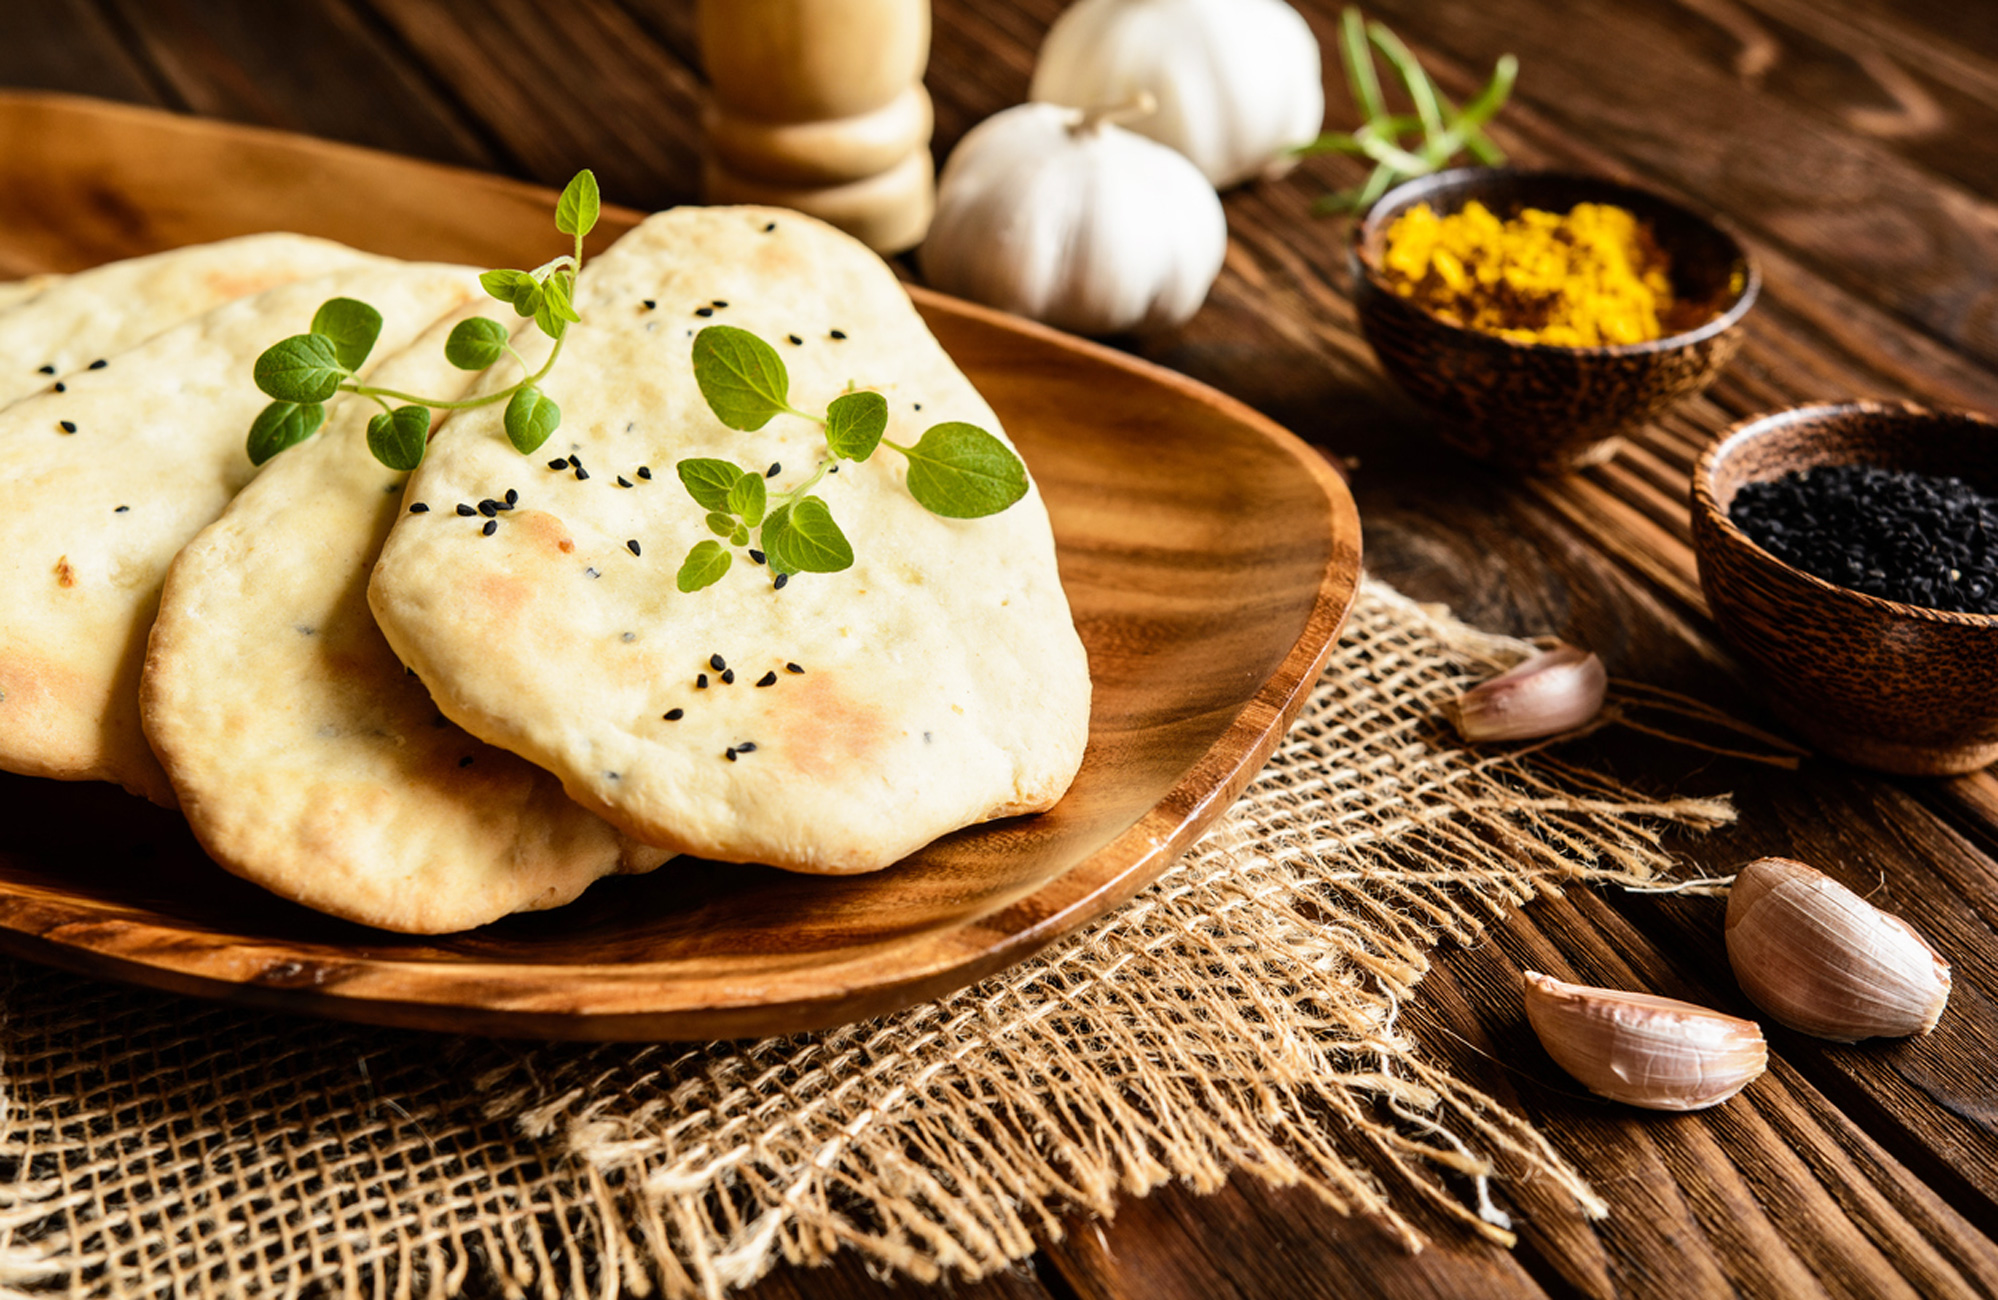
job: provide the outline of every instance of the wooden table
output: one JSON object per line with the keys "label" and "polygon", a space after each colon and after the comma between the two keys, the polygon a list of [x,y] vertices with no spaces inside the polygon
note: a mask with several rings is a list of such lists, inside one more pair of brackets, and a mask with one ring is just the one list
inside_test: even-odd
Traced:
{"label": "wooden table", "polygon": [[[1760,716],[1705,616],[1686,540],[1686,474],[1702,442],[1738,416],[1813,398],[1881,394],[1998,411],[1998,6],[1961,0],[1378,0],[1369,10],[1399,30],[1451,92],[1467,93],[1501,52],[1521,57],[1520,91],[1493,133],[1518,162],[1583,168],[1633,180],[1730,217],[1754,246],[1768,281],[1743,353],[1709,394],[1645,433],[1613,464],[1566,482],[1509,480],[1437,449],[1416,412],[1384,383],[1356,329],[1341,262],[1342,227],[1307,216],[1311,199],[1360,175],[1336,158],[1227,197],[1232,247],[1209,304],[1184,330],[1135,348],[1249,402],[1352,465],[1374,573],[1499,630],[1557,633],[1600,650],[1614,671]],[[1559,1075],[1523,1027],[1518,971],[1534,965],[1753,1014],[1728,976],[1713,902],[1583,891],[1535,904],[1474,951],[1444,950],[1406,1022],[1436,1056],[1538,1123],[1615,1208],[1593,1225],[1533,1185],[1506,1189],[1523,1234],[1514,1252],[1487,1245],[1431,1214],[1432,1249],[1409,1257],[1374,1227],[1241,1177],[1215,1197],[1165,1189],[1103,1223],[1080,1221],[1015,1274],[950,1289],[962,1298],[1655,1295],[1998,1295],[1998,778],[1889,780],[1817,760],[1792,773],[1628,740],[1597,751],[1625,777],[1660,790],[1734,793],[1743,817],[1729,832],[1679,844],[1694,871],[1718,874],[1761,852],[1845,864],[1955,962],[1955,997],[1938,1031],[1918,1042],[1843,1048],[1771,1028],[1771,1073],[1735,1102],[1695,1117],[1651,1116],[1591,1100]],[[333,137],[558,184],[587,163],[614,201],[653,208],[696,199],[700,86],[691,0],[23,0],[8,7],[0,84],[88,93]],[[938,155],[986,115],[1024,98],[1035,47],[1061,0],[934,0]],[[752,1292],[762,1298],[926,1293],[925,1287],[879,1284],[848,1256],[828,1269],[778,1271]],[[1335,0],[1298,0],[1331,52]],[[1331,125],[1353,125],[1342,84],[1330,71]]]}

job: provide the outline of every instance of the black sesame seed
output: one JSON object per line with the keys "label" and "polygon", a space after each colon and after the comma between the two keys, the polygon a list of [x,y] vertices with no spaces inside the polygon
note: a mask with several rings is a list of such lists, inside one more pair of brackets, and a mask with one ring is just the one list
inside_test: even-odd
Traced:
{"label": "black sesame seed", "polygon": [[59,381],[53,387],[53,392],[60,394],[66,392],[66,384]]}
{"label": "black sesame seed", "polygon": [[627,549],[635,556],[639,556],[641,553],[640,543],[635,539],[629,539],[626,543]]}
{"label": "black sesame seed", "polygon": [[578,466],[574,472],[574,476],[577,481],[585,481],[590,477],[589,472],[584,468]]}
{"label": "black sesame seed", "polygon": [[712,300],[711,305],[716,309],[727,308],[730,304],[725,300]]}
{"label": "black sesame seed", "polygon": [[87,369],[94,371],[104,369],[108,364],[108,360],[100,358],[88,364]]}
{"label": "black sesame seed", "polygon": [[621,634],[621,640],[625,643],[630,643],[636,641],[636,633],[627,631]]}
{"label": "black sesame seed", "polygon": [[494,535],[498,527],[496,519],[486,521],[481,531],[483,535],[488,536]]}
{"label": "black sesame seed", "polygon": [[124,513],[129,511],[130,507],[127,505],[120,505],[114,509],[114,513]]}
{"label": "black sesame seed", "polygon": [[738,750],[733,747],[729,747],[725,752],[724,758],[728,761],[733,762],[737,761]]}
{"label": "black sesame seed", "polygon": [[834,329],[830,331],[829,337],[834,340],[844,340],[848,337],[844,331],[838,329]]}
{"label": "black sesame seed", "polygon": [[710,683],[706,673],[697,674],[695,685],[697,689],[706,689]]}
{"label": "black sesame seed", "polygon": [[765,473],[765,478],[773,478],[781,472],[781,462],[773,462],[768,468]]}
{"label": "black sesame seed", "polygon": [[567,466],[574,468],[581,468],[582,464],[579,457],[575,454],[571,454],[564,459]]}
{"label": "black sesame seed", "polygon": [[684,709],[676,707],[663,714],[663,719],[669,721],[677,721],[684,717]]}
{"label": "black sesame seed", "polygon": [[512,507],[517,505],[519,495],[516,489],[509,488],[505,494],[504,499],[506,507]]}
{"label": "black sesame seed", "polygon": [[761,565],[766,562],[766,555],[761,551],[753,548],[748,551],[748,555],[754,563]]}
{"label": "black sesame seed", "polygon": [[735,747],[737,754],[743,754],[756,752],[757,746],[755,742],[742,742]]}
{"label": "black sesame seed", "polygon": [[468,755],[460,758],[458,766],[464,768],[471,766],[474,762],[474,756]]}
{"label": "black sesame seed", "polygon": [[801,346],[803,341],[800,337],[794,334],[788,334],[786,337],[788,342],[795,346]]}
{"label": "black sesame seed", "polygon": [[777,680],[777,674],[773,671],[769,671],[754,684],[758,687],[768,687],[774,685]]}
{"label": "black sesame seed", "polygon": [[836,463],[828,468],[828,473],[838,473],[840,467]]}
{"label": "black sesame seed", "polygon": [[773,221],[767,224],[763,229],[764,233],[768,233],[772,232],[776,229],[777,223]]}
{"label": "black sesame seed", "polygon": [[614,771],[606,771],[605,774],[606,779],[613,781],[621,780],[621,773]]}
{"label": "black sesame seed", "polygon": [[625,488],[630,488],[634,486],[631,481],[621,475],[617,477],[616,481],[619,486]]}
{"label": "black sesame seed", "polygon": [[773,584],[773,589],[778,590],[782,589],[787,585],[789,576],[787,573],[778,573],[775,578]]}
{"label": "black sesame seed", "polygon": [[657,305],[656,300],[650,299],[642,300],[642,305],[645,310],[655,310]]}
{"label": "black sesame seed", "polygon": [[720,654],[716,653],[711,655],[708,661],[712,669],[718,672],[725,670],[727,666],[725,659]]}
{"label": "black sesame seed", "polygon": [[922,411],[922,405],[919,401],[913,404],[913,409],[916,411]]}
{"label": "black sesame seed", "polygon": [[496,515],[499,507],[497,502],[490,498],[482,500],[477,506],[478,513],[490,518]]}
{"label": "black sesame seed", "polygon": [[803,674],[806,670],[800,665],[794,662],[787,662],[785,666],[787,671],[793,674]]}
{"label": "black sesame seed", "polygon": [[75,434],[77,427],[74,422],[67,420],[59,421],[59,427],[64,434]]}
{"label": "black sesame seed", "polygon": [[54,364],[44,364],[38,368],[38,373],[45,375],[53,375],[57,372]]}
{"label": "black sesame seed", "polygon": [[719,681],[723,684],[733,684],[735,680],[735,673],[733,669],[727,669],[721,673]]}
{"label": "black sesame seed", "polygon": [[712,317],[714,313],[713,308],[709,307],[703,307],[695,309],[694,314],[698,317],[706,318]]}
{"label": "black sesame seed", "polygon": [[548,468],[551,470],[560,470],[568,467],[568,463],[566,458],[558,458],[548,462]]}
{"label": "black sesame seed", "polygon": [[477,513],[473,507],[465,503],[459,503],[456,507],[456,513],[462,517],[468,517]]}
{"label": "black sesame seed", "polygon": [[409,512],[413,514],[418,514],[427,513],[430,509],[426,502],[416,502],[409,505]]}
{"label": "black sesame seed", "polygon": [[650,480],[652,476],[650,469],[646,466],[640,466],[636,472],[638,478],[642,480]]}

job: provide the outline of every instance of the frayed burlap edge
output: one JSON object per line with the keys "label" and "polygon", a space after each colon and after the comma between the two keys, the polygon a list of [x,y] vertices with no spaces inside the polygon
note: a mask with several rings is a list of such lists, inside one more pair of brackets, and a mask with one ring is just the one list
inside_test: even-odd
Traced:
{"label": "frayed burlap edge", "polygon": [[[1270,764],[1219,828],[1133,903],[1037,957],[959,994],[882,1019],[815,1035],[701,1046],[520,1046],[295,1021],[16,968],[0,1033],[0,1285],[83,1295],[453,1295],[473,1277],[510,1295],[721,1295],[783,1262],[813,1264],[846,1247],[917,1279],[988,1274],[1031,1252],[1076,1210],[1102,1213],[1173,1178],[1212,1191],[1237,1170],[1310,1191],[1341,1212],[1371,1215],[1414,1249],[1423,1241],[1403,1211],[1417,1197],[1501,1242],[1511,1225],[1491,1193],[1495,1169],[1562,1188],[1585,1214],[1605,1206],[1537,1130],[1425,1059],[1397,1022],[1439,941],[1465,942],[1533,896],[1579,880],[1655,888],[1673,864],[1658,837],[1668,825],[1707,829],[1733,817],[1724,799],[1652,799],[1534,748],[1464,749],[1440,723],[1441,707],[1468,682],[1522,657],[1527,643],[1478,633],[1369,581],[1328,672]],[[1633,691],[1612,717],[1653,703]]]}

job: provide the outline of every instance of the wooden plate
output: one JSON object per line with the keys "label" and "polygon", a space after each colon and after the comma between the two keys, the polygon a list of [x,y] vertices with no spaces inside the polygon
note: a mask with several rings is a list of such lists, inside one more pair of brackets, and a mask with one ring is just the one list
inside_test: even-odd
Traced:
{"label": "wooden plate", "polygon": [[[280,901],[222,872],[203,856],[179,819],[106,786],[0,776],[0,949],[72,969],[182,992],[367,1022],[494,1034],[591,1039],[703,1038],[797,1031],[891,1011],[999,970],[1120,903],[1159,875],[1235,798],[1267,757],[1326,662],[1359,580],[1360,526],[1345,485],[1308,446],[1244,406],[1172,372],[1001,314],[912,288],[927,322],[996,408],[1041,485],[1052,513],[1063,577],[1089,654],[1096,688],[1088,756],[1071,792],[1053,812],[958,832],[885,872],[850,879],[798,876],[760,867],[679,860],[646,877],[603,880],[574,905],[442,938],[397,936],[333,920]],[[59,96],[0,95],[0,274],[76,269],[161,248],[271,228],[320,234],[383,253],[496,265],[537,265],[555,245],[550,192],[510,181],[324,142]],[[606,211],[605,243],[637,215]]]}

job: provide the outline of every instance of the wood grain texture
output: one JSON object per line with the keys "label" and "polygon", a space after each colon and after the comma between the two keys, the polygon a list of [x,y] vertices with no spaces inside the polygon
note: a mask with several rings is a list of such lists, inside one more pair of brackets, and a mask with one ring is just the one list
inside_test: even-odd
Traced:
{"label": "wood grain texture", "polygon": [[[1693,461],[1715,432],[1740,418],[1804,400],[1871,396],[1998,411],[1998,373],[1991,368],[1991,205],[1998,200],[1998,9],[1939,0],[1440,0],[1380,0],[1367,11],[1390,22],[1459,97],[1508,49],[1523,57],[1521,90],[1494,130],[1515,161],[1630,179],[1731,219],[1746,234],[1766,279],[1741,352],[1707,392],[1632,436],[1618,461],[1567,481],[1523,486],[1440,448],[1427,419],[1382,376],[1359,333],[1343,267],[1344,230],[1306,215],[1314,196],[1360,179],[1349,160],[1312,158],[1283,182],[1231,191],[1229,260],[1206,307],[1180,332],[1123,345],[1230,393],[1309,439],[1353,472],[1371,568],[1406,591],[1502,631],[1560,634],[1599,649],[1617,674],[1682,690],[1772,726],[1765,699],[1723,650],[1698,590],[1682,502]],[[1671,1296],[1853,1289],[1992,1295],[1989,1235],[1998,1231],[1998,1121],[1988,1063],[1998,1052],[1998,779],[1987,773],[1935,782],[1884,779],[1816,759],[1789,773],[1635,739],[1600,742],[1621,775],[1662,791],[1734,793],[1743,820],[1726,833],[1682,844],[1690,872],[1717,871],[1766,852],[1808,859],[1921,927],[1958,965],[1957,995],[1935,1036],[1912,1044],[1841,1047],[1772,1031],[1779,1069],[1736,1102],[1753,1113],[1700,1120],[1668,1142],[1646,1119],[1577,1097],[1518,1037],[1517,970],[1529,960],[1608,972],[1612,960],[1666,989],[1745,1012],[1723,963],[1714,901],[1582,894],[1538,904],[1474,952],[1443,951],[1407,1022],[1438,1060],[1523,1105],[1613,1204],[1612,1219],[1590,1224],[1517,1188],[1510,1207],[1528,1231],[1502,1275],[1482,1245],[1445,1237],[1421,1256],[1361,1259],[1348,1225],[1308,1198],[1269,1194],[1243,1178],[1206,1197],[1169,1189],[1044,1251],[1037,1272],[954,1293],[1138,1297],[1334,1295],[1332,1278],[1388,1296],[1516,1294]],[[549,45],[511,39],[544,32],[513,5],[464,0],[338,0],[457,110],[505,172],[557,184],[579,163],[626,157],[627,201],[664,202],[695,192],[697,143],[688,133],[660,142],[660,114],[694,110],[701,92],[689,0],[585,0],[580,34]],[[160,71],[190,34],[163,28],[148,47],[106,3],[63,0],[13,13],[0,81],[179,106],[205,78],[263,83],[311,72],[310,44],[268,49],[250,67],[179,55],[175,82]],[[1064,0],[936,0],[931,71],[939,159],[977,120],[1024,98],[1035,47]],[[879,1293],[863,1270],[846,1259],[823,1271],[779,1271],[752,1294],[854,1296]],[[315,133],[355,140],[371,105],[333,84],[310,110]],[[1296,0],[1329,52],[1338,20],[1335,0]],[[1327,63],[1328,127],[1354,126],[1339,71]],[[228,111],[259,121],[287,92],[265,84]],[[587,60],[564,54],[602,28],[633,44]],[[259,0],[208,0],[197,12],[222,21]],[[160,852],[144,838],[105,852]]]}

